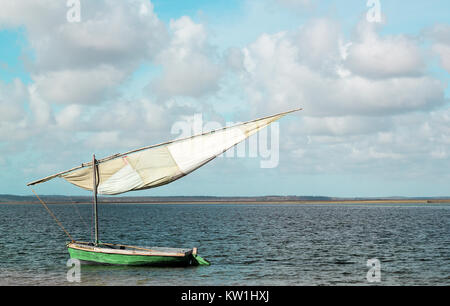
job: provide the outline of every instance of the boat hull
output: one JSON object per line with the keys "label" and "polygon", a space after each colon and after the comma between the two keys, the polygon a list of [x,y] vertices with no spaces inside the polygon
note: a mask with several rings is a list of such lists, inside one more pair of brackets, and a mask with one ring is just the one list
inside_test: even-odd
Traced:
{"label": "boat hull", "polygon": [[67,246],[70,257],[81,261],[86,264],[128,265],[135,266],[182,266],[205,265],[209,265],[209,263],[197,255],[194,249],[170,249],[166,248],[156,249],[144,249],[144,248],[115,245],[110,244],[106,245],[95,246],[77,243],[69,243]]}

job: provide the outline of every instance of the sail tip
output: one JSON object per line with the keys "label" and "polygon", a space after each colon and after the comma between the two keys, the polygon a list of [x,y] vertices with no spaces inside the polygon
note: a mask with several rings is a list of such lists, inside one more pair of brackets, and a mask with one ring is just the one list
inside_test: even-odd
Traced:
{"label": "sail tip", "polygon": [[26,186],[29,186],[27,187],[32,186],[40,183],[44,180],[37,180],[39,181],[35,181],[27,183]]}
{"label": "sail tip", "polygon": [[303,110],[303,108],[294,108],[296,109],[292,109],[288,111],[283,112],[277,115],[285,115],[295,112]]}
{"label": "sail tip", "polygon": [[287,112],[288,113],[295,112],[303,110],[303,108],[296,108],[294,109],[293,109]]}
{"label": "sail tip", "polygon": [[35,181],[29,182],[25,185],[27,186],[31,186],[36,184],[40,182],[40,180]]}

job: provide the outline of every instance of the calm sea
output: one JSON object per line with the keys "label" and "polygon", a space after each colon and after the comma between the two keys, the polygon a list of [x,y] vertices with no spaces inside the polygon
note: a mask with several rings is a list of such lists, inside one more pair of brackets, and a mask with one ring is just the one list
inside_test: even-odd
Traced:
{"label": "calm sea", "polygon": [[[70,283],[67,279],[67,266],[68,254],[64,245],[69,240],[41,205],[0,205],[0,285],[230,285],[371,285],[366,278],[371,266],[367,265],[368,260],[375,259],[379,261],[380,285],[450,285],[450,204],[398,204],[376,204],[242,205],[193,205],[139,205],[123,204],[99,205],[100,241],[143,246],[184,247],[198,247],[200,255],[210,261],[213,265],[182,268],[99,266],[81,266],[81,283]],[[76,240],[91,241],[92,205],[49,205],[55,213]]]}

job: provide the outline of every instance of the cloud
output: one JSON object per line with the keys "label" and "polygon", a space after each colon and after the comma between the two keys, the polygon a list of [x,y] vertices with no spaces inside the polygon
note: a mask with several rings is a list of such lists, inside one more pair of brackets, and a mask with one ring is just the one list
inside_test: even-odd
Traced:
{"label": "cloud", "polygon": [[384,37],[380,37],[376,31],[375,23],[370,23],[365,21],[361,21],[357,28],[357,37],[348,48],[348,56],[345,61],[347,68],[351,71],[361,76],[372,78],[387,78],[392,77],[415,76],[423,74],[424,70],[424,62],[421,50],[417,42],[403,35],[392,35]]}
{"label": "cloud", "polygon": [[[446,85],[427,71],[428,54],[425,46],[419,41],[404,35],[379,34],[379,30],[360,22],[355,28],[355,35],[348,40],[336,21],[321,18],[307,22],[297,30],[260,35],[257,39],[240,50],[234,50],[228,54],[228,66],[239,75],[252,111],[256,114],[277,112],[299,107],[305,108],[296,118],[285,118],[280,129],[280,171],[288,175],[304,174],[349,175],[371,175],[375,177],[413,179],[422,175],[432,177],[436,171],[440,172],[440,166],[433,161],[444,162],[449,153],[447,100],[445,96]],[[423,166],[424,159],[430,162]]]}
{"label": "cloud", "polygon": [[98,104],[108,97],[112,96],[116,93],[116,88],[126,79],[127,73],[116,67],[108,65],[97,65],[92,68],[78,69],[67,69],[47,72],[39,74],[33,75],[33,79],[36,87],[43,99],[50,102],[60,104]]}
{"label": "cloud", "polygon": [[315,19],[308,22],[303,26],[302,26],[298,32],[294,34],[293,43],[297,48],[298,54],[298,61],[309,67],[316,69],[320,69],[326,73],[335,73],[335,62],[340,60],[340,51],[339,47],[342,42],[342,37],[340,26],[337,22],[329,19],[321,18],[323,19]]}
{"label": "cloud", "polygon": [[288,8],[300,10],[301,9],[309,8],[315,5],[315,1],[311,0],[274,0],[279,4]]}
{"label": "cloud", "polygon": [[46,128],[54,122],[53,112],[50,105],[47,101],[42,98],[37,89],[36,85],[29,85],[29,93],[30,95],[29,104],[33,117],[30,123],[39,128]]}
{"label": "cloud", "polygon": [[214,49],[208,42],[206,30],[202,24],[196,24],[188,16],[184,16],[176,20],[171,20],[170,25],[172,36],[168,47],[160,52],[155,61],[163,67],[163,75],[151,84],[151,89],[155,91],[159,96],[167,97],[174,96],[182,96],[199,97],[209,93],[215,92],[218,88],[218,83],[223,73],[221,65]]}
{"label": "cloud", "polygon": [[[295,139],[286,125],[281,131],[281,144],[289,141],[293,142],[283,151],[280,165],[285,168],[286,173],[298,172],[310,174],[323,174],[330,175],[347,173],[352,176],[380,177],[389,180],[434,179],[437,174],[441,175],[441,179],[450,177],[445,170],[450,166],[449,161],[446,157],[450,154],[449,147],[450,141],[449,134],[450,118],[448,109],[425,113],[419,113],[398,115],[380,118],[371,118],[365,125],[364,118],[304,118],[292,129],[297,131]],[[361,133],[356,132],[362,126]],[[322,125],[321,119],[325,121]]]}
{"label": "cloud", "polygon": [[450,74],[450,25],[438,24],[433,27],[425,31],[425,36],[429,37],[433,42],[432,46],[432,50],[439,56],[442,67]]}
{"label": "cloud", "polygon": [[442,67],[449,73],[450,73],[450,45],[442,44],[435,44],[432,48],[434,52],[436,52],[440,57]]}
{"label": "cloud", "polygon": [[0,16],[0,23],[7,27],[25,27],[28,39],[35,54],[35,60],[32,68],[37,72],[49,70],[90,67],[105,64],[126,65],[152,56],[157,53],[165,42],[167,33],[164,25],[153,12],[153,7],[150,2],[141,0],[129,0],[117,2],[105,0],[81,2],[81,22],[68,22],[65,15],[69,9],[64,2],[21,0],[16,0],[13,5],[8,2],[2,5],[2,12]]}
{"label": "cloud", "polygon": [[[342,49],[345,44],[332,22],[321,20],[307,24],[296,34],[284,32],[273,34],[263,34],[254,42],[243,49],[244,63],[240,76],[244,82],[248,98],[254,109],[264,109],[273,112],[303,106],[307,116],[347,116],[351,115],[380,116],[432,109],[445,104],[444,92],[445,86],[438,80],[426,75],[420,74],[413,66],[414,61],[394,67],[372,69],[370,74],[368,67],[376,68],[371,57],[358,57],[359,66],[365,69],[355,69],[355,61],[348,60],[353,56],[350,49],[347,59]],[[412,53],[417,55],[419,47],[409,42],[404,44],[388,43],[391,54],[403,54],[409,45]],[[373,48],[377,50],[386,50],[386,41],[396,40],[392,37],[388,36],[382,39],[373,39]],[[325,38],[315,38],[304,33],[314,33]],[[317,58],[313,55],[308,57],[308,52],[320,54]],[[422,63],[421,59],[416,63]]]}
{"label": "cloud", "polygon": [[[8,152],[25,152],[25,147],[42,155],[42,163],[63,146],[68,160],[78,160],[76,154],[94,148],[105,152],[126,150],[171,139],[171,125],[184,115],[196,112],[191,106],[169,99],[173,95],[186,95],[197,96],[216,90],[221,73],[215,50],[208,42],[207,32],[203,25],[194,23],[189,17],[183,17],[170,23],[170,32],[154,13],[152,2],[141,0],[131,0],[116,2],[107,0],[81,1],[81,22],[72,24],[65,18],[68,8],[65,2],[17,0],[13,4],[9,2],[2,4],[0,15],[0,28],[25,28],[24,34],[32,51],[32,60],[25,65],[33,81],[27,86],[20,81],[5,85],[0,82],[0,139],[9,141]],[[163,66],[164,73],[158,80],[161,87],[158,87],[159,101],[134,92],[132,101],[121,91],[121,87],[143,63],[155,63]]]}
{"label": "cloud", "polygon": [[49,124],[49,133],[59,133],[80,142],[78,150],[91,149],[92,147],[110,152],[114,150],[125,151],[135,148],[170,140],[176,136],[171,134],[171,126],[187,114],[194,113],[194,109],[188,106],[184,106],[172,101],[161,102],[145,98],[129,101],[121,98],[112,100],[95,107],[91,107],[83,105],[67,105],[52,116],[56,119]]}
{"label": "cloud", "polygon": [[446,24],[437,24],[433,26],[433,27],[425,29],[423,34],[429,38],[430,38],[437,42],[444,44],[450,44],[450,25]]}
{"label": "cloud", "polygon": [[0,15],[0,26],[12,28],[24,27],[27,39],[32,50],[33,58],[26,66],[36,84],[36,90],[43,98],[52,102],[70,104],[100,103],[103,98],[113,95],[118,85],[144,61],[151,60],[163,47],[167,40],[167,31],[165,26],[157,17],[150,2],[142,0],[131,0],[116,2],[107,0],[81,1],[81,22],[68,22],[66,15],[69,8],[65,2],[17,0],[13,4],[9,2],[2,4],[2,11]]}
{"label": "cloud", "polygon": [[55,20],[59,20],[61,23],[65,18],[65,13],[61,14],[61,12],[65,12],[67,8],[64,1],[57,2],[50,0],[35,1],[31,0],[19,0],[14,2],[8,1],[1,1],[2,10],[0,12],[0,27],[20,27],[25,25],[29,31],[38,32],[43,32],[55,24]]}
{"label": "cloud", "polygon": [[28,97],[26,86],[18,79],[14,79],[12,83],[6,84],[0,81],[0,122],[4,122],[15,121],[19,120],[22,116],[24,111],[23,108],[24,104]]}
{"label": "cloud", "polygon": [[[303,106],[303,112],[284,118],[280,123],[280,165],[275,173],[298,178],[298,173],[331,175],[346,173],[350,176],[372,174],[376,177],[402,179],[416,177],[436,177],[449,178],[450,116],[445,95],[446,85],[430,72],[430,54],[434,53],[446,71],[450,69],[448,25],[436,25],[422,33],[431,42],[431,46],[411,36],[400,34],[387,34],[377,25],[361,21],[354,27],[353,35],[347,35],[344,24],[332,18],[311,19],[302,13],[316,7],[315,2],[307,0],[271,0],[258,4],[251,2],[245,4],[245,17],[234,18],[235,24],[231,26],[226,18],[218,25],[213,22],[212,29],[239,35],[239,39],[211,37],[208,26],[185,16],[163,23],[154,12],[151,2],[144,0],[111,0],[81,1],[81,23],[71,23],[66,20],[67,7],[65,1],[1,1],[0,28],[21,28],[31,50],[30,60],[24,64],[29,76],[27,84],[17,79],[9,83],[0,82],[0,164],[23,161],[28,176],[42,176],[90,159],[85,153],[94,151],[102,156],[172,139],[180,135],[170,134],[174,124],[202,111],[205,120],[222,122],[224,113],[235,122]],[[238,162],[226,162],[226,170],[218,168],[214,172],[238,170],[247,164],[242,160]],[[210,41],[221,41],[223,53]],[[261,20],[261,15],[274,15],[274,19]],[[249,28],[244,31],[235,30],[243,23]],[[293,23],[298,24],[303,22],[299,28],[291,30]],[[288,20],[289,16],[299,17],[300,12],[302,19]]]}
{"label": "cloud", "polygon": [[80,117],[83,112],[83,108],[79,105],[71,104],[73,105],[69,105],[64,108],[55,116],[56,124],[59,128],[64,129],[69,131],[73,131],[77,129],[77,125],[81,123],[80,121]]}
{"label": "cloud", "polygon": [[10,83],[5,83],[0,80],[0,149],[2,141],[7,141],[8,150],[15,148],[15,143],[26,138],[29,133],[27,129],[27,120],[25,115],[25,103],[28,99],[28,92],[26,87],[19,79],[15,79]]}
{"label": "cloud", "polygon": [[305,133],[309,135],[328,136],[363,135],[380,132],[384,130],[388,132],[393,125],[392,119],[389,117],[375,117],[353,116],[329,117],[312,117],[304,116],[301,124]]}

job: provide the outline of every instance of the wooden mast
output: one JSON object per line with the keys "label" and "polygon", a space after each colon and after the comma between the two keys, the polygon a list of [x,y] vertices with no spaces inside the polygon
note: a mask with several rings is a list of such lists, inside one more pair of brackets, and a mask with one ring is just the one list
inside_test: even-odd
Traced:
{"label": "wooden mast", "polygon": [[94,218],[95,238],[95,244],[97,247],[98,243],[98,219],[97,200],[97,173],[98,171],[97,166],[97,162],[95,158],[95,153],[93,156],[93,163],[92,161],[93,169],[93,191],[94,211]]}

